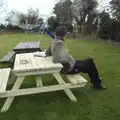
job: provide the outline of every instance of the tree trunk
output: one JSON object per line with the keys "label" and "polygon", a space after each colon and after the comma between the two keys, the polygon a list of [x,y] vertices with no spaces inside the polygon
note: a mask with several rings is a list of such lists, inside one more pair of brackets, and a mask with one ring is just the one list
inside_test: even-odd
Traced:
{"label": "tree trunk", "polygon": [[89,14],[87,24],[88,22],[88,34],[92,34],[92,15]]}

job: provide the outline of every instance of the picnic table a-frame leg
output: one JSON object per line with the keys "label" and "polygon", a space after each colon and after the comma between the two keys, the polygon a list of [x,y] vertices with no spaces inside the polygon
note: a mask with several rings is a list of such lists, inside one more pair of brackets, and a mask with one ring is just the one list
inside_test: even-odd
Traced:
{"label": "picnic table a-frame leg", "polygon": [[[1,110],[1,112],[4,112],[8,110],[13,101],[15,97],[14,93],[13,96],[14,97],[8,97],[3,106]],[[18,90],[20,87],[25,77],[18,77],[12,89],[13,90]]]}
{"label": "picnic table a-frame leg", "polygon": [[[60,85],[65,85],[66,84],[62,77],[61,77],[60,73],[53,73],[53,75],[56,79]],[[77,102],[77,99],[76,98],[70,89],[64,89],[64,90],[67,95],[72,101]]]}
{"label": "picnic table a-frame leg", "polygon": [[37,87],[43,87],[43,85],[42,80],[40,75],[36,75],[36,83]]}

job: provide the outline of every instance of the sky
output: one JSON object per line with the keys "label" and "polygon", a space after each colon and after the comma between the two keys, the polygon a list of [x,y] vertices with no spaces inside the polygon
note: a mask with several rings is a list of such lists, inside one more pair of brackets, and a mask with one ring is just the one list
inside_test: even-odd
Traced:
{"label": "sky", "polygon": [[0,22],[2,21],[3,24],[4,22],[4,18],[6,15],[6,13],[10,12],[10,11],[15,9],[16,10],[20,12],[27,13],[27,10],[30,8],[37,9],[35,8],[39,9],[40,13],[41,14],[43,18],[47,19],[52,13],[53,8],[55,4],[57,1],[58,0],[3,0],[5,4],[6,2],[7,6],[4,13],[3,11],[0,16]]}
{"label": "sky", "polygon": [[98,6],[99,10],[103,10],[105,8],[103,7],[108,7],[109,6],[109,2],[112,0],[98,0],[99,2],[99,8]]}
{"label": "sky", "polygon": [[[41,11],[39,12],[46,15],[49,15],[51,13],[54,6],[57,0],[7,0],[8,4],[8,6],[9,10],[14,9],[18,10],[22,12],[26,12],[28,9],[28,8],[32,7],[33,8],[37,8]],[[110,0],[98,0],[100,3],[100,7],[103,6],[107,5]]]}
{"label": "sky", "polygon": [[[28,8],[34,8],[32,9],[38,8],[41,14],[45,16],[42,16],[46,18],[52,14],[52,11],[55,4],[58,0],[3,0],[6,4],[7,2],[7,8],[4,14],[4,11],[0,16],[5,16],[6,13],[12,10],[14,10],[14,9],[19,11],[25,13],[27,12]],[[98,0],[100,3],[99,9],[101,9],[108,4],[110,0]],[[3,18],[4,17],[0,17],[1,22]]]}
{"label": "sky", "polygon": [[54,6],[56,2],[55,1],[57,0],[8,0],[8,6],[9,10],[11,10],[15,8],[15,9],[20,11],[21,12],[27,12],[28,8],[35,8],[33,9],[37,8],[41,11],[39,12],[46,15],[49,15],[51,13]]}

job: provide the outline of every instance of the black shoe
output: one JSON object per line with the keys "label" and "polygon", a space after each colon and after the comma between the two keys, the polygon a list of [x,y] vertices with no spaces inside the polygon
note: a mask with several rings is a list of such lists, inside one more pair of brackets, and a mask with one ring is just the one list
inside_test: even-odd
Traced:
{"label": "black shoe", "polygon": [[93,84],[93,88],[96,89],[105,90],[107,88],[105,86],[101,84],[102,85],[96,85],[98,86],[94,85]]}

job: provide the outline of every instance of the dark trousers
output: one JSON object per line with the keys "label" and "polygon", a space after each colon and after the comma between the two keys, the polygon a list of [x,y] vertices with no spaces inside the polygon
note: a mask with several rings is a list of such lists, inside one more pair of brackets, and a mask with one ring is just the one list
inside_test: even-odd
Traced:
{"label": "dark trousers", "polygon": [[97,86],[99,86],[101,84],[101,80],[99,76],[98,71],[95,64],[93,59],[88,59],[84,60],[76,60],[75,66],[73,70],[67,74],[76,74],[81,72],[85,73],[89,73],[88,74],[91,80],[91,83]]}

